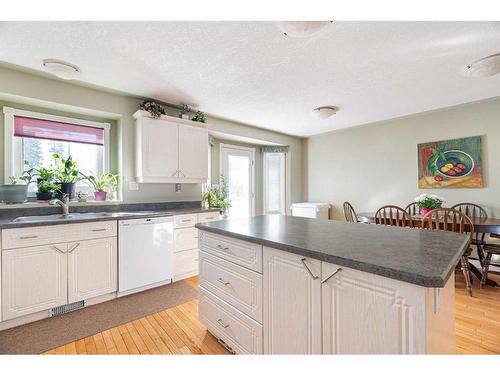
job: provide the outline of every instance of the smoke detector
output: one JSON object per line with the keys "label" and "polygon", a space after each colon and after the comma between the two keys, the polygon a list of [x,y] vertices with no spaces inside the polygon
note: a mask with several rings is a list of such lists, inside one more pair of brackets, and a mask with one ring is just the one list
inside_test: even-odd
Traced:
{"label": "smoke detector", "polygon": [[489,77],[500,73],[500,53],[494,55],[488,56],[473,62],[462,69],[462,75],[469,77]]}
{"label": "smoke detector", "polygon": [[62,79],[66,80],[70,80],[76,78],[81,72],[79,67],[70,63],[61,60],[55,59],[43,59],[43,65],[47,71]]}
{"label": "smoke detector", "polygon": [[338,112],[339,108],[338,107],[330,106],[322,106],[312,110],[311,115],[318,119],[322,119],[323,120],[328,118],[334,115]]}
{"label": "smoke detector", "polygon": [[334,21],[281,21],[283,22],[278,22],[278,26],[285,36],[300,38],[308,37],[318,33],[325,27],[330,23]]}

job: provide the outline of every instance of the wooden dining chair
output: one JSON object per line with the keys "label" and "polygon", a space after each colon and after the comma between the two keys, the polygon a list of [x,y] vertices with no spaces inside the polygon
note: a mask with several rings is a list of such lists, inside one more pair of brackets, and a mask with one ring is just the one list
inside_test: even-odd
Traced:
{"label": "wooden dining chair", "polygon": [[473,240],[474,226],[470,218],[460,211],[450,208],[439,208],[433,210],[423,217],[421,226],[423,229],[440,230],[450,231],[458,233],[468,234],[469,238],[469,243],[461,258],[457,268],[461,268],[465,278],[468,294],[472,297],[472,284],[468,258],[471,252],[470,246]]}
{"label": "wooden dining chair", "polygon": [[419,206],[417,202],[412,202],[405,207],[405,211],[411,215],[411,216],[415,216],[415,215],[419,214]]}
{"label": "wooden dining chair", "polygon": [[393,205],[386,205],[378,209],[378,210],[375,214],[375,224],[379,224],[386,225],[402,227],[413,227],[413,219],[411,215],[401,207]]}
{"label": "wooden dining chair", "polygon": [[350,203],[346,201],[346,202],[343,203],[343,209],[345,218],[347,222],[352,222],[356,223],[359,222],[357,215],[353,207]]}

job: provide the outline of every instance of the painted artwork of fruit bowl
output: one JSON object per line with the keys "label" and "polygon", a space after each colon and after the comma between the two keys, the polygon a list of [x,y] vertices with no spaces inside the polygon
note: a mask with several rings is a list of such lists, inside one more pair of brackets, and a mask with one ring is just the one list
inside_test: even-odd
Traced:
{"label": "painted artwork of fruit bowl", "polygon": [[456,150],[448,150],[450,151],[445,151],[435,160],[436,172],[440,175],[444,177],[453,178],[460,178],[469,175],[473,171],[474,167],[474,161],[472,157],[464,151]]}
{"label": "painted artwork of fruit bowl", "polygon": [[418,187],[422,189],[451,188],[479,188],[483,187],[481,144],[481,136],[470,137],[422,143],[417,145],[418,159]]}

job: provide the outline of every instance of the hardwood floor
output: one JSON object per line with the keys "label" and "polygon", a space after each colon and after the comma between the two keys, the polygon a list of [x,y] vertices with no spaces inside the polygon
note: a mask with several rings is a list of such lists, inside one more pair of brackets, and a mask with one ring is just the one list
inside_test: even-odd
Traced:
{"label": "hardwood floor", "polygon": [[[198,301],[194,300],[189,302],[96,334],[49,351],[45,354],[230,354],[227,350],[221,345],[216,340],[197,319]],[[472,298],[467,295],[463,276],[457,272],[456,279],[456,327],[457,341],[456,350],[457,354],[500,354],[500,289],[488,287],[480,290],[475,279]],[[184,281],[194,287],[198,286],[198,281],[196,277]],[[500,281],[500,277],[492,276],[496,281]]]}

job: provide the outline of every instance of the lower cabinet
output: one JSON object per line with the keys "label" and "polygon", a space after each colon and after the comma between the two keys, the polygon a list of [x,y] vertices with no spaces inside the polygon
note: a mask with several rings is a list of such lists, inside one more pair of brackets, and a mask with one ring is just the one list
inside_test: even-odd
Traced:
{"label": "lower cabinet", "polygon": [[270,248],[264,247],[263,256],[263,294],[264,316],[263,320],[264,338],[264,354],[322,354],[321,317],[321,261]]}
{"label": "lower cabinet", "polygon": [[46,310],[78,301],[95,297],[116,291],[117,283],[117,237],[112,237],[98,239],[3,250],[2,254],[2,317],[3,321]]}
{"label": "lower cabinet", "polygon": [[68,303],[71,303],[117,291],[117,246],[116,237],[77,242],[68,244]]}
{"label": "lower cabinet", "polygon": [[67,303],[67,265],[66,244],[59,245],[47,245],[7,250],[2,251],[2,319],[6,320],[37,312],[59,306]]}

